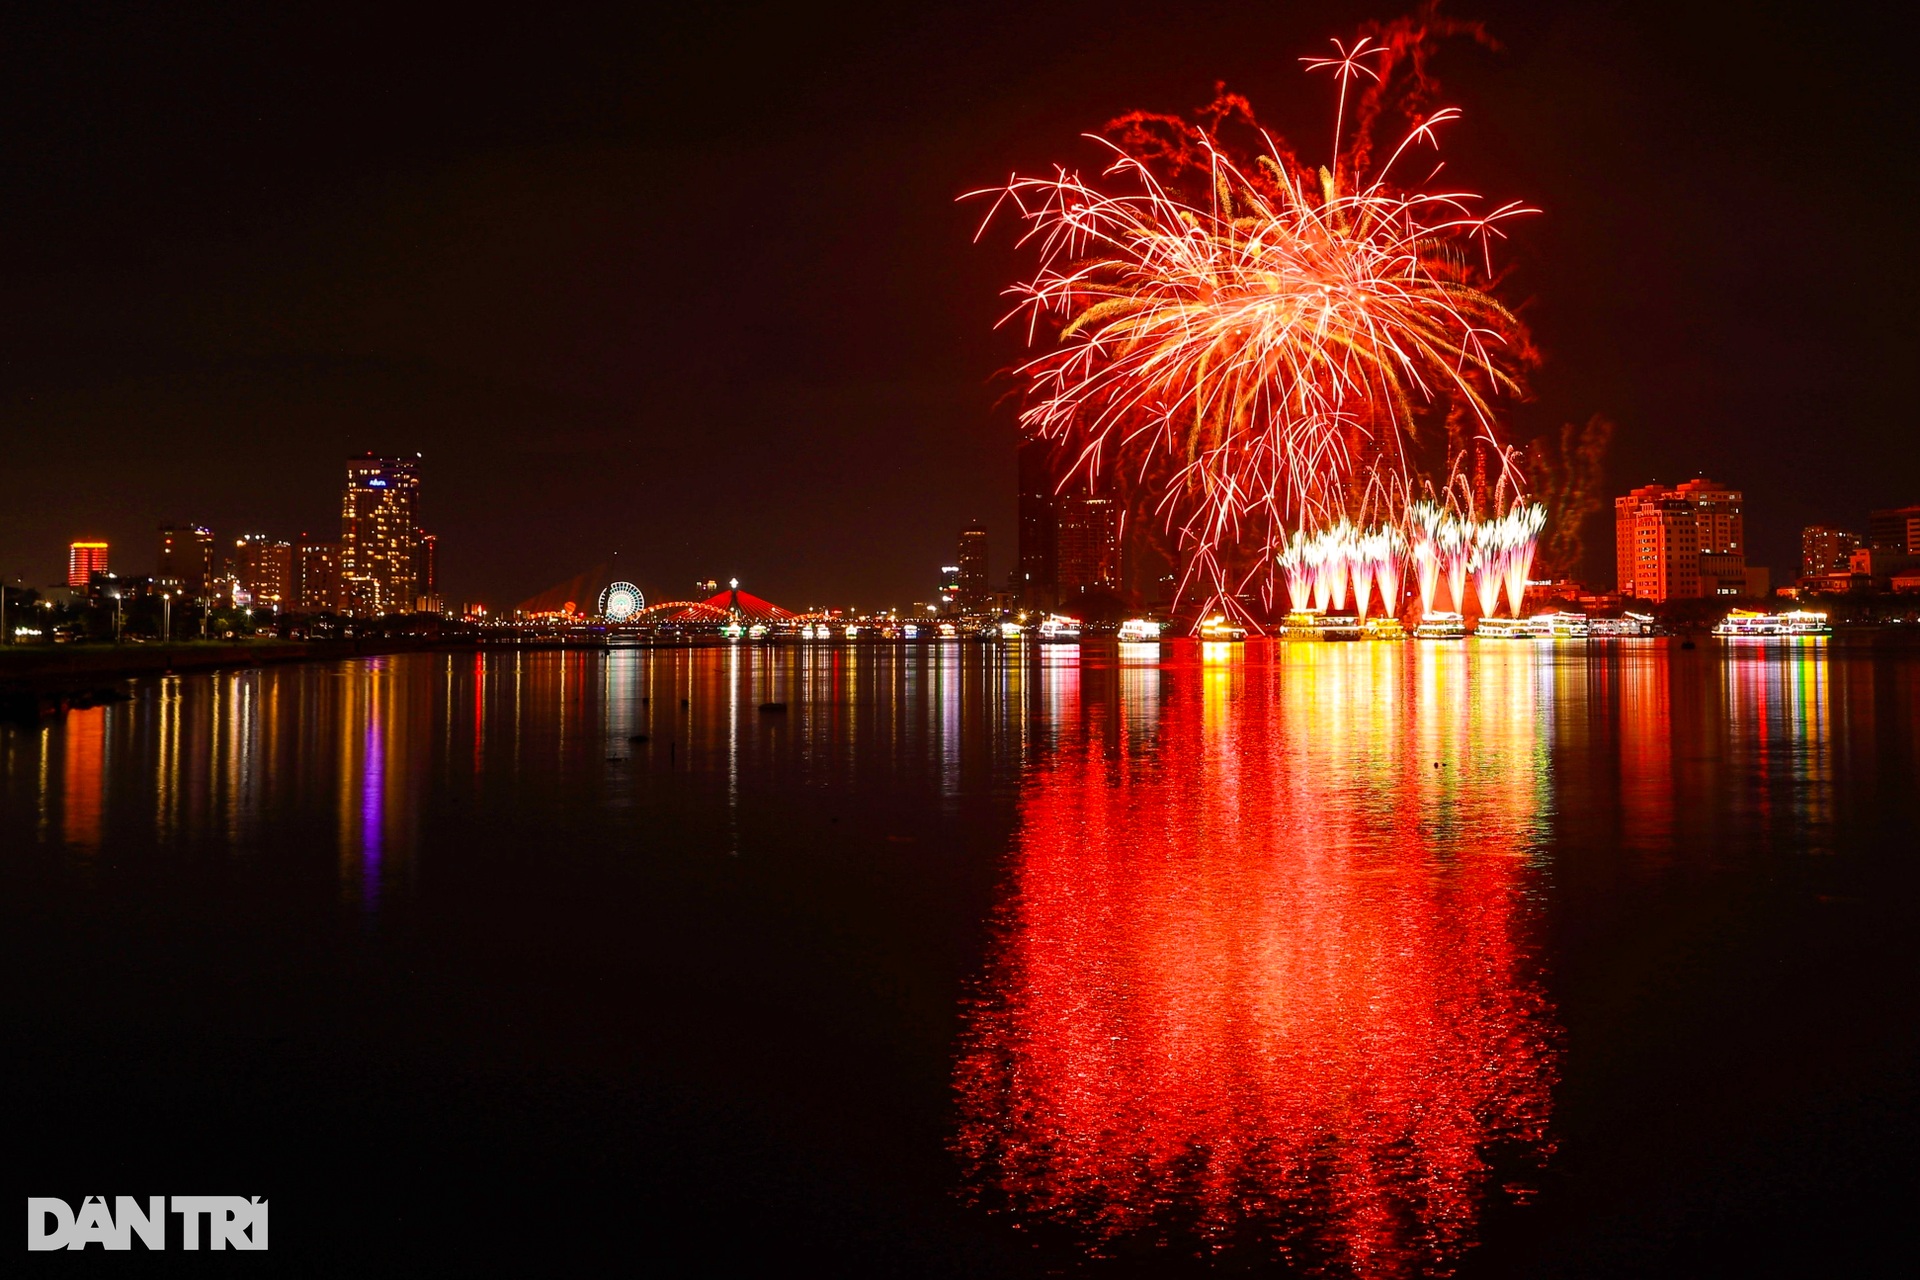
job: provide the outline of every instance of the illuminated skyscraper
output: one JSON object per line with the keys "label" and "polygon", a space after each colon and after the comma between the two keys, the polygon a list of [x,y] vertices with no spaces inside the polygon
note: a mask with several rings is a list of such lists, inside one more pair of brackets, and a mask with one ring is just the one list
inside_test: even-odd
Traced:
{"label": "illuminated skyscraper", "polygon": [[1624,596],[1658,602],[1676,598],[1695,598],[1701,595],[1699,530],[1692,505],[1662,485],[1643,486],[1616,500],[1616,549],[1619,593]]}
{"label": "illuminated skyscraper", "polygon": [[298,610],[305,613],[334,612],[341,607],[339,572],[340,547],[337,542],[321,540],[307,533],[301,533],[295,555],[296,578],[294,592]]}
{"label": "illuminated skyscraper", "polygon": [[189,524],[161,526],[155,584],[164,590],[172,589],[193,598],[206,599],[212,592],[215,568],[212,531],[205,526]]}
{"label": "illuminated skyscraper", "polygon": [[263,534],[249,534],[239,539],[236,544],[237,575],[240,585],[251,597],[255,607],[279,610],[292,608],[296,605],[293,594],[294,562],[292,545],[284,541],[273,541]]}
{"label": "illuminated skyscraper", "polygon": [[1832,527],[1816,525],[1802,528],[1802,575],[1807,577],[1849,573],[1851,553],[1866,545],[1865,539],[1853,532]]}
{"label": "illuminated skyscraper", "polygon": [[959,607],[958,603],[960,590],[959,578],[960,570],[958,565],[945,565],[940,567],[938,581],[936,588],[936,597],[942,610],[952,610]]}
{"label": "illuminated skyscraper", "polygon": [[1117,498],[1085,490],[1071,491],[1057,499],[1057,590],[1062,607],[1071,608],[1076,599],[1092,591],[1118,595],[1122,585],[1121,560],[1122,505]]}
{"label": "illuminated skyscraper", "polygon": [[1920,505],[1891,509],[1877,510],[1870,512],[1868,541],[1872,549],[1905,554],[1920,554]]}
{"label": "illuminated skyscraper", "polygon": [[1616,554],[1620,594],[1657,602],[1671,599],[1744,595],[1748,589],[1742,493],[1700,477],[1670,489],[1655,483],[1616,499]]}
{"label": "illuminated skyscraper", "polygon": [[89,587],[92,573],[104,573],[109,571],[108,554],[110,545],[103,541],[75,542],[70,544],[67,586],[76,590],[85,590]]}
{"label": "illuminated skyscraper", "polygon": [[1694,508],[1702,555],[1745,555],[1743,507],[1743,495],[1702,477],[1683,482],[1674,489],[1675,495],[1687,500]]}
{"label": "illuminated skyscraper", "polygon": [[418,480],[416,459],[381,458],[370,455],[349,460],[343,498],[340,567],[341,598],[346,613],[363,617],[413,610],[418,596]]}
{"label": "illuminated skyscraper", "polygon": [[988,543],[986,531],[975,524],[962,531],[959,536],[957,576],[957,601],[961,608],[971,610],[985,608],[990,598],[988,570]]}
{"label": "illuminated skyscraper", "polygon": [[1051,608],[1057,601],[1058,586],[1057,537],[1058,500],[1055,494],[1050,443],[1026,439],[1018,448],[1018,567],[1013,582],[1020,604],[1030,608]]}
{"label": "illuminated skyscraper", "polygon": [[415,607],[418,612],[437,613],[444,611],[444,603],[439,594],[437,567],[437,536],[416,529],[417,553],[417,585],[419,593]]}
{"label": "illuminated skyscraper", "polygon": [[1704,596],[1745,594],[1746,572],[1743,508],[1743,495],[1705,478],[1697,478],[1677,485],[1674,494],[1684,499],[1693,507],[1700,546],[1700,593]]}
{"label": "illuminated skyscraper", "polygon": [[[1121,549],[1124,523],[1122,503],[1106,490],[1092,488],[1082,475],[1059,487],[1055,477],[1053,447],[1050,442],[1029,440],[1019,450],[1019,567],[1012,582],[1024,607],[1073,609],[1088,592],[1120,595],[1123,582]],[[980,539],[983,573],[985,544],[983,533]]]}

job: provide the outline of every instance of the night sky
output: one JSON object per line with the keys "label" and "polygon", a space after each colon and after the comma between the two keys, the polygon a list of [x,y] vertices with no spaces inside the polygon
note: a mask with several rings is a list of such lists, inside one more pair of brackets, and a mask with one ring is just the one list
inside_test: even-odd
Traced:
{"label": "night sky", "polygon": [[[1014,430],[996,374],[1020,348],[991,327],[1019,263],[1004,236],[971,245],[978,210],[953,198],[1010,172],[1094,158],[1078,135],[1131,108],[1187,111],[1223,80],[1316,156],[1332,112],[1329,81],[1303,76],[1297,60],[1394,5],[1161,3],[622,8],[591,20],[541,5],[511,17],[467,8],[431,20],[381,8],[12,6],[0,23],[0,412],[0,573],[42,585],[60,579],[69,538],[106,535],[119,572],[151,573],[156,524],[194,518],[230,535],[336,529],[345,455],[421,451],[423,523],[441,536],[444,594],[506,605],[611,555],[655,598],[685,597],[695,577],[731,577],[776,602],[872,605],[924,598],[963,521],[986,520],[997,582],[1013,564]],[[1920,500],[1914,435],[1916,110],[1908,43],[1872,9],[1825,2],[1785,16],[1660,4],[1461,3],[1448,11],[1488,21],[1505,51],[1452,46],[1438,68],[1466,119],[1446,140],[1452,178],[1489,196],[1543,207],[1510,244],[1514,291],[1547,356],[1532,402],[1514,410],[1519,439],[1601,412],[1620,424],[1610,464],[1615,486],[1705,473],[1744,490],[1756,560],[1790,572],[1803,522],[1863,524],[1868,507]],[[1610,585],[1611,527],[1597,520],[1588,535],[1590,575]]]}

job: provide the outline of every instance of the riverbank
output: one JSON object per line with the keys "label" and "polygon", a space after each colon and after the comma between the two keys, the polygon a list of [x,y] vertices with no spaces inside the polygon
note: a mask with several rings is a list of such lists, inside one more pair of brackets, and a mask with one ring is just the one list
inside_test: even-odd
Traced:
{"label": "riverbank", "polygon": [[294,662],[335,660],[392,653],[473,647],[470,640],[369,637],[338,640],[277,640],[196,641],[160,644],[6,646],[0,649],[0,717],[16,719],[44,715],[125,698],[121,683],[134,678]]}

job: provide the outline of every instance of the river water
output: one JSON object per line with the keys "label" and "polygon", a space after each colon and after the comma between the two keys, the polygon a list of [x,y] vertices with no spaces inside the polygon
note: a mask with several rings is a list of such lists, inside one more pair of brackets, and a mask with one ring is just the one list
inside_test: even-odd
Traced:
{"label": "river water", "polygon": [[410,655],[136,682],[132,700],[0,733],[0,837],[14,1165],[29,1195],[217,1190],[270,1196],[274,1271],[524,1270],[610,1256],[670,1274],[807,1265],[844,1275],[1538,1275],[1867,1274],[1907,1253],[1920,1082],[1920,651],[1844,640],[1791,645],[1457,643],[742,649]]}

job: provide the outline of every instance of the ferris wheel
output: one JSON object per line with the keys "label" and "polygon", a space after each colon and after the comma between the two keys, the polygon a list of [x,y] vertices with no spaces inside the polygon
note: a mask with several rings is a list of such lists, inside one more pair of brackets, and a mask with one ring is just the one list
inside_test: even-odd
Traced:
{"label": "ferris wheel", "polygon": [[637,586],[625,581],[616,581],[604,588],[599,597],[598,612],[607,621],[617,623],[625,622],[645,608],[644,595]]}

